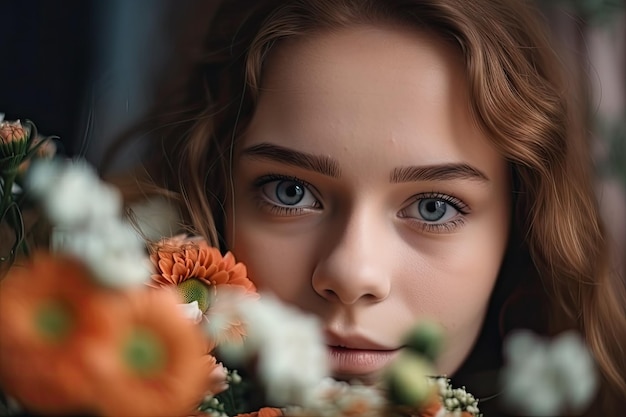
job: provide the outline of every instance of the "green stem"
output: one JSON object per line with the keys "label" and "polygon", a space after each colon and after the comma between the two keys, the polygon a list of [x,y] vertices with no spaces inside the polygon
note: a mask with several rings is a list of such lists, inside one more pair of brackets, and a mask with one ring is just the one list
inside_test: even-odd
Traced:
{"label": "green stem", "polygon": [[12,169],[4,172],[8,175],[4,178],[3,186],[3,190],[2,199],[0,207],[0,213],[5,213],[9,206],[11,202],[12,198],[12,191],[13,185],[17,176],[17,170]]}
{"label": "green stem", "polygon": [[5,176],[3,179],[2,199],[0,203],[0,220],[3,221],[6,215],[8,218],[8,225],[12,228],[16,235],[16,242],[11,251],[9,258],[11,263],[17,253],[17,249],[21,247],[25,254],[28,254],[28,248],[26,244],[22,244],[24,237],[24,229],[23,220],[19,212],[19,207],[12,197],[12,189],[18,174],[17,169],[13,169],[4,171]]}

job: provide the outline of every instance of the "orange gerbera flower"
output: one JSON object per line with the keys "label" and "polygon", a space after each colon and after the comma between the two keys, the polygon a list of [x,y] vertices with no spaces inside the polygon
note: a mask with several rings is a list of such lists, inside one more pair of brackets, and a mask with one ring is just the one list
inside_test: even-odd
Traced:
{"label": "orange gerbera flower", "polygon": [[[152,276],[152,280],[148,285],[156,288],[163,287],[175,287],[184,304],[196,301],[206,320],[211,320],[211,314],[220,309],[211,309],[220,299],[230,297],[226,294],[241,293],[256,296],[256,288],[247,275],[247,270],[244,264],[236,262],[234,256],[229,252],[222,256],[217,248],[209,246],[205,240],[198,238],[188,238],[183,235],[161,240],[151,247],[151,260],[157,270]],[[245,331],[243,324],[237,319],[232,319],[218,337],[218,343],[224,340],[235,342],[241,341]]]}
{"label": "orange gerbera flower", "polygon": [[263,408],[262,408],[257,411],[250,413],[239,414],[235,417],[276,417],[283,416],[283,414],[282,410],[278,408],[265,407]]}
{"label": "orange gerbera flower", "polygon": [[93,395],[86,373],[88,363],[85,353],[115,333],[118,319],[114,311],[110,312],[104,299],[108,292],[97,287],[93,282],[87,269],[79,262],[71,258],[38,253],[27,264],[13,267],[0,283],[0,384],[6,393],[16,398],[23,406],[32,411],[56,414],[66,414],[85,410]]}
{"label": "orange gerbera flower", "polygon": [[182,416],[191,414],[205,395],[216,387],[214,371],[219,367],[214,358],[206,356],[204,337],[195,325],[180,314],[178,307],[179,299],[172,291],[152,291],[141,289],[125,292],[120,309],[126,309],[127,319],[118,323],[119,329],[113,344],[107,344],[93,361],[94,378],[99,394],[96,406],[98,414],[104,416],[130,415],[137,417]]}

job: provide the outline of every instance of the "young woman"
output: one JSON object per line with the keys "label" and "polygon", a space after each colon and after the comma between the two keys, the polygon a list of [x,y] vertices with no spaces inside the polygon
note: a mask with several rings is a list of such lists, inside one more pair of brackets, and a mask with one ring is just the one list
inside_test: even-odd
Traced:
{"label": "young woman", "polygon": [[[159,141],[147,170],[153,184],[178,194],[186,221],[213,243],[233,251],[259,287],[322,318],[335,377],[372,381],[402,346],[402,336],[417,319],[434,318],[445,328],[446,343],[437,368],[481,398],[496,394],[502,342],[508,331],[521,326],[549,336],[573,328],[584,336],[601,372],[602,387],[589,415],[618,416],[626,402],[626,298],[619,280],[609,272],[606,246],[592,188],[592,170],[579,108],[539,22],[539,16],[523,1],[463,0],[284,0],[247,2],[225,1],[210,26],[205,53],[167,100],[155,124]],[[497,398],[480,404],[487,417],[498,409]]]}

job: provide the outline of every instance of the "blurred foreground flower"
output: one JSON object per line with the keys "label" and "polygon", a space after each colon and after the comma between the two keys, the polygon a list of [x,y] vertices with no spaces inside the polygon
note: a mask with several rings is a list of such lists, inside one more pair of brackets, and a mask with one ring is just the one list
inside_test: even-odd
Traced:
{"label": "blurred foreground flower", "polygon": [[450,380],[443,376],[435,377],[434,364],[438,357],[444,342],[444,331],[436,322],[422,319],[405,336],[405,348],[385,371],[385,380],[388,398],[397,410],[409,415],[416,415],[422,417],[472,417],[481,415],[478,406],[478,400],[463,388],[452,388]]}
{"label": "blurred foreground flower", "polygon": [[28,189],[41,203],[49,219],[54,225],[52,240],[53,249],[59,252],[69,253],[83,260],[97,279],[103,284],[115,287],[144,284],[149,278],[150,272],[149,262],[145,253],[145,244],[131,226],[122,219],[122,205],[120,193],[113,187],[101,181],[93,168],[83,161],[64,162],[54,161],[37,161],[32,167],[27,180]]}
{"label": "blurred foreground flower", "polygon": [[598,384],[594,361],[579,334],[574,332],[565,332],[551,341],[545,340],[528,331],[518,331],[505,340],[504,351],[507,364],[503,374],[505,391],[505,400],[510,408],[521,414],[537,416],[558,415],[563,412],[582,413],[590,403],[596,392]]}
{"label": "blurred foreground flower", "polygon": [[383,392],[379,388],[358,384],[352,384],[342,381],[337,381],[331,378],[324,378],[312,393],[312,397],[311,404],[306,409],[295,407],[287,407],[285,414],[293,417],[316,416],[351,417],[353,416],[368,417],[377,417],[385,415],[387,402]]}
{"label": "blurred foreground flower", "polygon": [[33,411],[44,413],[59,413],[84,410],[93,400],[94,391],[88,386],[88,354],[99,344],[112,338],[115,333],[119,318],[119,310],[110,309],[102,294],[98,293],[85,268],[74,259],[53,257],[46,254],[37,254],[27,266],[14,266],[0,283],[0,385],[3,390]]}
{"label": "blurred foreground flower", "polygon": [[155,291],[150,289],[116,290],[98,285],[87,268],[73,257],[38,254],[23,266],[14,266],[0,284],[0,387],[26,409],[44,414],[97,414],[104,417],[124,415],[143,416],[185,416],[192,412],[206,394],[223,389],[223,371],[212,356],[206,355],[203,334],[179,312],[177,296],[167,291]]}
{"label": "blurred foreground flower", "polygon": [[185,311],[185,315],[196,322],[203,322],[211,340],[217,345],[223,342],[234,343],[241,343],[246,332],[245,327],[238,315],[227,313],[234,311],[236,300],[231,299],[236,295],[240,295],[241,299],[258,299],[255,286],[248,277],[245,265],[236,262],[234,256],[229,252],[222,256],[218,249],[210,246],[202,238],[189,238],[184,235],[174,237],[160,240],[152,245],[150,258],[156,271],[148,285],[157,288],[174,288],[185,304],[181,308]]}
{"label": "blurred foreground flower", "polygon": [[226,375],[214,357],[206,354],[203,335],[188,321],[184,319],[177,308],[178,298],[170,291],[155,291],[140,289],[124,294],[123,304],[118,308],[125,309],[125,320],[119,323],[111,349],[106,346],[92,359],[97,366],[95,381],[100,400],[97,407],[99,414],[107,416],[181,416],[194,409],[207,393],[216,394],[222,390]]}
{"label": "blurred foreground flower", "polygon": [[[268,400],[274,405],[289,405],[314,406],[316,402],[315,396],[318,385],[330,374],[326,348],[319,321],[315,316],[302,313],[295,308],[284,304],[270,294],[262,294],[259,301],[240,304],[242,314],[248,324],[248,336],[244,345],[246,351],[242,354],[255,355],[258,360],[258,372],[266,391]],[[234,348],[230,350],[225,349],[225,353],[234,354]]]}

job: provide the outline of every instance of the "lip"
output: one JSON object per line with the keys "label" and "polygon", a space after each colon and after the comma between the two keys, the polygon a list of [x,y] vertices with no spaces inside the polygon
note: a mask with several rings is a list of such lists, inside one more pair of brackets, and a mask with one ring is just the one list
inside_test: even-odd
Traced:
{"label": "lip", "polygon": [[370,379],[371,375],[379,372],[389,363],[393,360],[400,350],[400,348],[394,348],[377,343],[357,334],[350,334],[340,335],[330,332],[325,332],[326,337],[329,362],[334,375],[342,377],[353,378]]}

